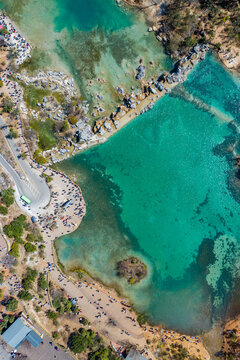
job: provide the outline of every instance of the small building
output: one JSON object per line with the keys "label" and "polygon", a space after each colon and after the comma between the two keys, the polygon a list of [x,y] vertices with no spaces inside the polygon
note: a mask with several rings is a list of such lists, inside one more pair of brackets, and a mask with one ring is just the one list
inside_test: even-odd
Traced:
{"label": "small building", "polygon": [[29,327],[26,323],[26,318],[25,320],[23,316],[20,316],[2,335],[2,336],[5,342],[9,345],[15,349],[16,349],[26,340],[27,340],[35,347],[36,347],[42,342],[42,338],[40,335],[31,325]]}
{"label": "small building", "polygon": [[136,350],[132,348],[132,350],[131,348],[126,358],[126,360],[148,360]]}
{"label": "small building", "polygon": [[33,217],[32,215],[31,220],[33,223],[37,223],[38,221],[36,217],[34,215]]}

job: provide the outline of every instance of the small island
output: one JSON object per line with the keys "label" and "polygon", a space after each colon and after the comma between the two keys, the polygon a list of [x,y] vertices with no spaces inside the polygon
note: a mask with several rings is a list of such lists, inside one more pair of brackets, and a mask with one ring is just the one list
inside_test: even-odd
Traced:
{"label": "small island", "polygon": [[118,263],[117,268],[118,274],[120,277],[124,277],[128,282],[130,284],[134,284],[139,282],[144,278],[147,276],[147,267],[141,260],[137,258],[132,256],[132,257],[123,260]]}

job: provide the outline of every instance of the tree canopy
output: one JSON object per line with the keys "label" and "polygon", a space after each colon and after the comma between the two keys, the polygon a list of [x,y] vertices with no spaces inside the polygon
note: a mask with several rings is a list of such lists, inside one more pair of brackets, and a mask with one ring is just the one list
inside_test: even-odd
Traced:
{"label": "tree canopy", "polygon": [[31,253],[36,251],[37,249],[37,247],[33,244],[29,242],[28,242],[24,244],[25,251]]}
{"label": "tree canopy", "polygon": [[12,298],[9,298],[5,304],[7,311],[13,312],[13,311],[17,310],[18,306],[18,302],[16,298],[10,297]]}
{"label": "tree canopy", "polygon": [[30,292],[23,290],[24,291],[20,291],[18,295],[18,297],[22,300],[24,300],[28,301],[32,299],[33,297],[33,296]]}
{"label": "tree canopy", "polygon": [[38,281],[38,286],[43,290],[45,290],[48,286],[48,281],[47,281],[45,276],[42,272],[39,276]]}
{"label": "tree canopy", "polygon": [[0,196],[1,194],[1,199],[2,203],[8,207],[10,207],[14,202],[14,190],[10,188],[6,189],[5,189],[1,191]]}

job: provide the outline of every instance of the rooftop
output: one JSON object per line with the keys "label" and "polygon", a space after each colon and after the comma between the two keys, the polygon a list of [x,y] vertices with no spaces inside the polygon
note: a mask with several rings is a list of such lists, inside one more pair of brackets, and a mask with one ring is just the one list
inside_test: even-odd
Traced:
{"label": "rooftop", "polygon": [[27,340],[35,347],[36,347],[42,342],[42,338],[39,336],[35,330],[28,326],[24,323],[23,318],[19,317],[2,335],[6,343],[16,349],[21,345],[21,343]]}

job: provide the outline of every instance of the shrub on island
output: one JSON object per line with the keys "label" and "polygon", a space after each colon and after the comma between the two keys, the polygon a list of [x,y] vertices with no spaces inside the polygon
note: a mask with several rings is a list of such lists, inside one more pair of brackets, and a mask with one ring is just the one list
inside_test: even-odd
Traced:
{"label": "shrub on island", "polygon": [[125,278],[128,282],[130,284],[134,284],[140,281],[145,277],[147,276],[147,266],[141,261],[138,258],[134,257],[130,257],[130,258],[120,261],[117,266],[118,275]]}

